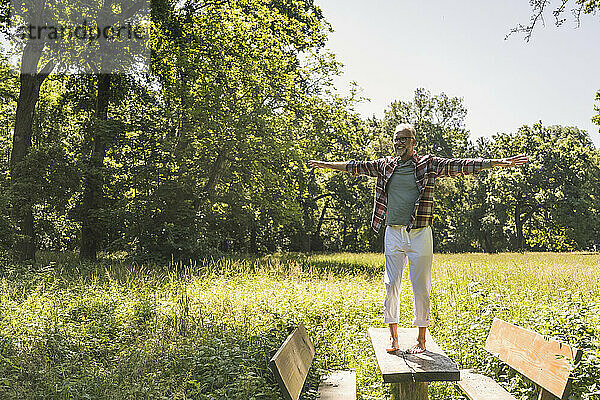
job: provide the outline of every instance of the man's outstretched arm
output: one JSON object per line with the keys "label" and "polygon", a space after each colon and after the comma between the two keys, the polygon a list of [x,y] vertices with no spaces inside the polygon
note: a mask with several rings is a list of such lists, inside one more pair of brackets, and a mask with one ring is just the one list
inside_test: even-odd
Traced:
{"label": "man's outstretched arm", "polygon": [[326,168],[348,172],[355,175],[357,174],[375,177],[381,175],[385,164],[385,159],[377,159],[379,160],[367,161],[358,161],[354,160],[339,162],[330,162],[311,160],[308,163],[310,167],[317,168]]}
{"label": "man's outstretched arm", "polygon": [[463,175],[476,174],[480,172],[481,170],[494,167],[511,167],[522,166],[528,162],[528,157],[522,154],[516,156],[500,159],[464,158],[466,159],[450,159],[435,157],[433,159],[434,170],[436,171],[436,177],[440,178],[447,177],[453,177]]}
{"label": "man's outstretched arm", "polygon": [[347,166],[348,162],[347,161],[337,162],[329,162],[313,160],[309,160],[308,163],[310,167],[315,168],[319,168],[332,169],[342,171],[347,171]]}

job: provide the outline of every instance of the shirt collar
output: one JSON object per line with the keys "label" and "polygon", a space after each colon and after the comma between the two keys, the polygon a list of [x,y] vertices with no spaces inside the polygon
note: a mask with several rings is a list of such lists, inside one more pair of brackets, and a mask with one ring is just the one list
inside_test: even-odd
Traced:
{"label": "shirt collar", "polygon": [[[412,157],[408,160],[412,160],[415,164],[417,164],[420,158],[418,154],[414,150]],[[397,157],[394,157],[394,162],[397,164],[402,162],[400,157],[399,156],[395,156]]]}

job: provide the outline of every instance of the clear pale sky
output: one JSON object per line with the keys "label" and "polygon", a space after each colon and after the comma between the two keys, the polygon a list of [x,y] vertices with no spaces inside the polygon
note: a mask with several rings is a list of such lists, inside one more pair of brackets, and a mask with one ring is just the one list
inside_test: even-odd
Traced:
{"label": "clear pale sky", "polygon": [[334,30],[329,36],[328,47],[344,65],[344,75],[336,81],[336,87],[343,93],[347,92],[348,82],[355,81],[362,88],[361,95],[372,100],[356,106],[363,117],[382,117],[384,109],[394,100],[411,100],[416,88],[423,87],[435,94],[443,92],[450,96],[461,97],[468,111],[466,123],[472,139],[500,132],[514,132],[522,125],[530,125],[540,120],[546,125],[576,126],[588,132],[596,146],[600,148],[599,127],[591,122],[594,111],[596,93],[600,88],[600,20],[593,16],[583,16],[581,26],[577,29],[569,13],[564,13],[569,20],[560,28],[554,27],[554,19],[550,13],[546,17],[546,26],[539,25],[528,43],[517,33],[504,40],[512,27],[529,21],[530,11],[528,0],[515,0],[484,2],[472,0],[457,2],[434,0],[425,1],[389,0],[316,0]]}

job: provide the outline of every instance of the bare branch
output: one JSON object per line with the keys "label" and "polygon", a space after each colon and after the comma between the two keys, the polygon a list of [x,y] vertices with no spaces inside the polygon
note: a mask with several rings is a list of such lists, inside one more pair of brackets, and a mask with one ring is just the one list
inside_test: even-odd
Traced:
{"label": "bare branch", "polygon": [[0,89],[0,98],[7,98],[13,101],[18,101],[18,96],[14,93],[7,91],[3,89]]}
{"label": "bare branch", "polygon": [[[520,24],[510,30],[510,32],[505,36],[505,40],[515,33],[523,33],[525,41],[529,42],[530,39],[537,24],[540,22],[545,25],[544,22],[543,14],[551,2],[551,0],[530,0],[529,2],[532,9],[532,13],[529,25],[524,25]],[[600,7],[598,0],[574,0],[575,7],[569,10],[576,24],[576,28],[579,28],[581,24],[581,15],[586,14],[595,13]],[[555,26],[560,27],[570,18],[565,17],[568,3],[573,2],[572,0],[560,0],[559,4],[552,12],[555,22]]]}
{"label": "bare branch", "polygon": [[[524,38],[526,42],[530,41],[533,31],[535,27],[540,21],[545,27],[545,23],[543,17],[543,13],[546,8],[549,4],[551,0],[530,0],[530,4],[532,7],[532,15],[530,19],[530,24],[526,26],[520,24],[513,28],[505,38],[505,40],[509,38],[509,36],[515,33],[524,33],[525,37]],[[562,0],[567,1],[569,0]]]}
{"label": "bare branch", "polygon": [[340,217],[325,217],[324,216],[323,221],[331,221],[344,222],[344,218]]}
{"label": "bare branch", "polygon": [[48,61],[39,73],[39,75],[43,77],[44,79],[51,73],[54,68],[55,64],[55,61],[53,60],[49,60],[51,61]]}
{"label": "bare branch", "polygon": [[38,88],[41,87],[42,84],[52,71],[53,70],[55,65],[55,61],[53,60],[49,60],[38,74],[36,74],[36,84]]}
{"label": "bare branch", "polygon": [[133,2],[135,3],[126,10],[122,11],[120,15],[119,16],[122,20],[126,20],[132,18],[137,12],[141,10],[143,3],[144,2]]}
{"label": "bare branch", "polygon": [[562,0],[562,4],[552,12],[555,18],[555,22],[556,26],[561,26],[566,20],[566,18],[560,18],[564,11],[567,3],[570,0]]}
{"label": "bare branch", "polygon": [[584,3],[580,3],[578,8],[575,8],[571,10],[571,11],[574,16],[576,22],[576,26],[579,27],[581,23],[580,18],[584,8]]}
{"label": "bare branch", "polygon": [[314,198],[313,201],[316,201],[323,198],[332,196],[336,193],[324,193],[326,194],[322,194]]}

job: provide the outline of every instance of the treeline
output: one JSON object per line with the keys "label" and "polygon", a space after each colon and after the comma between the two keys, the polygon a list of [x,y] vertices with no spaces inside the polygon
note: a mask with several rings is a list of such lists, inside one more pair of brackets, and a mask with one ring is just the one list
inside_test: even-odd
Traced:
{"label": "treeline", "polygon": [[460,99],[418,89],[412,99],[392,103],[382,119],[362,119],[353,109],[357,99],[338,95],[331,83],[341,68],[325,47],[329,27],[320,9],[310,0],[232,1],[198,3],[157,0],[152,2],[152,19],[155,26],[150,73],[122,75],[65,75],[52,73],[54,65],[39,57],[39,75],[18,74],[9,69],[7,59],[0,59],[0,152],[2,159],[0,181],[0,246],[12,250],[19,260],[31,259],[37,249],[78,250],[83,258],[94,259],[100,251],[123,251],[138,257],[187,259],[225,252],[322,251],[379,251],[382,239],[369,230],[374,181],[366,178],[308,169],[307,159],[371,159],[391,154],[390,132],[398,122],[412,122],[418,130],[418,152],[448,157],[480,156],[498,158],[526,152],[532,160],[522,169],[484,171],[480,176],[438,181],[434,227],[437,251],[571,250],[595,248],[600,242],[600,155],[585,132],[570,127],[524,126],[519,131],[472,143],[463,123],[467,112]]}

